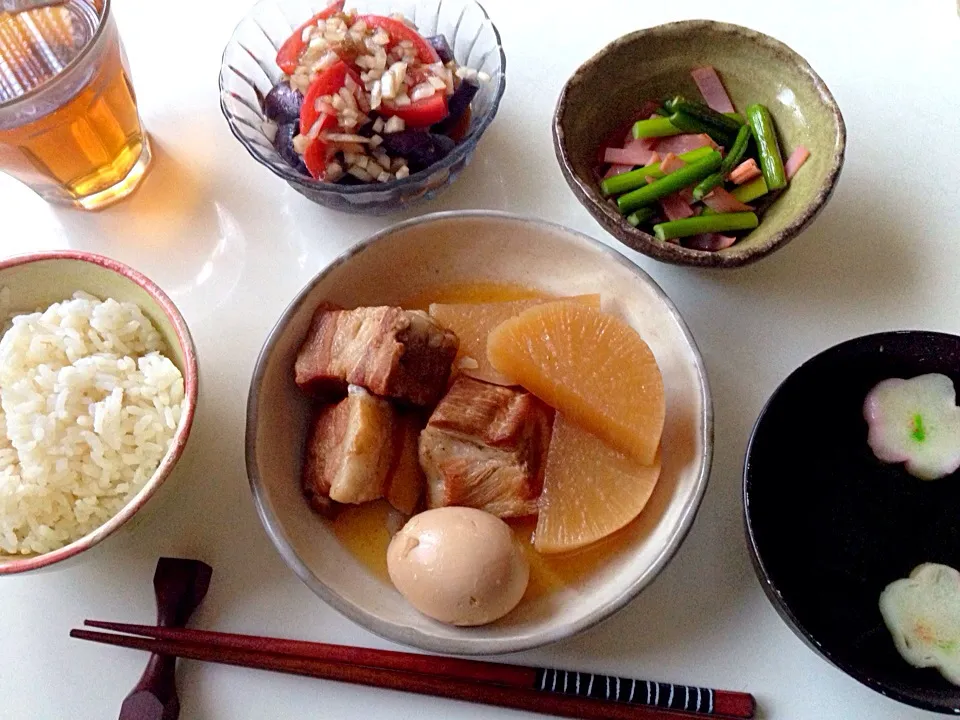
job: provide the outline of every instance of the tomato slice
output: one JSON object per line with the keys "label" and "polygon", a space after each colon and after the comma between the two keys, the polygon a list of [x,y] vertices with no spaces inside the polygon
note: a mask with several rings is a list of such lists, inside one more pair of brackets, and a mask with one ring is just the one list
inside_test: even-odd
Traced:
{"label": "tomato slice", "polygon": [[[349,74],[358,84],[362,85],[360,78],[344,61],[339,61],[320,73],[307,90],[301,109],[300,122],[300,134],[306,134],[317,120],[320,114],[316,107],[316,100],[322,96],[336,94],[344,85]],[[324,123],[323,128],[335,123],[335,117],[329,116]]]}
{"label": "tomato slice", "polygon": [[393,106],[383,103],[380,108],[384,115],[400,117],[405,123],[408,127],[418,128],[430,126],[446,118],[448,113],[447,98],[442,92],[438,92],[431,96],[400,107]]}
{"label": "tomato slice", "polygon": [[292,33],[279,49],[276,59],[276,63],[286,74],[293,74],[298,64],[300,55],[306,45],[303,41],[302,36],[305,29],[321,20],[325,20],[334,14],[343,11],[345,0],[337,0],[304,23]]}
{"label": "tomato slice", "polygon": [[441,61],[435,49],[415,30],[404,23],[393,18],[377,15],[364,15],[363,19],[369,27],[384,29],[390,36],[389,48],[404,40],[411,41],[421,63],[430,64]]}
{"label": "tomato slice", "polygon": [[324,179],[327,162],[327,154],[328,144],[319,138],[317,138],[307,146],[303,157],[305,165],[313,178],[320,180]]}

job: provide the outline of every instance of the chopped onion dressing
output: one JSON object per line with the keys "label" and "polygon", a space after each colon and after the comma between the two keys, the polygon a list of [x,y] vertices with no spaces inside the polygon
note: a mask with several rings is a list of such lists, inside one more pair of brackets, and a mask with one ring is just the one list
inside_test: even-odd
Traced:
{"label": "chopped onion dressing", "polygon": [[[360,84],[349,73],[338,93],[317,98],[313,107],[320,115],[305,134],[298,134],[293,139],[293,149],[302,157],[313,140],[319,138],[328,144],[325,181],[334,183],[347,173],[364,182],[386,182],[407,177],[411,172],[405,159],[391,156],[378,147],[383,143],[383,135],[406,130],[406,122],[398,116],[371,118],[370,114],[385,105],[403,107],[441,93],[451,97],[459,81],[488,82],[489,74],[451,62],[421,63],[412,41],[402,40],[389,49],[391,38],[388,30],[368,26],[364,19],[351,10],[337,13],[303,29],[302,36],[305,46],[296,69],[287,79],[291,87],[306,95],[310,86],[319,74],[342,59],[349,59],[360,71]],[[390,17],[416,30],[416,26],[398,12]],[[359,134],[359,130],[372,121],[373,134],[370,138]],[[324,127],[329,117],[337,118],[337,126]],[[343,154],[343,164],[336,161],[335,155]]]}

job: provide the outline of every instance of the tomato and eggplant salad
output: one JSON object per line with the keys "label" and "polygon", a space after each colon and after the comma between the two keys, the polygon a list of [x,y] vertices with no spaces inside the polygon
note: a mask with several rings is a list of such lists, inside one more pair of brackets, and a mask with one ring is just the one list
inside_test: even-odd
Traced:
{"label": "tomato and eggplant salad", "polygon": [[263,98],[264,127],[282,158],[298,171],[320,181],[347,184],[390,182],[427,168],[445,157],[469,131],[470,106],[482,82],[490,81],[487,74],[458,65],[444,35],[425,37],[401,15],[379,16],[344,10],[344,1],[338,0],[297,28],[278,50],[276,62],[285,75]]}

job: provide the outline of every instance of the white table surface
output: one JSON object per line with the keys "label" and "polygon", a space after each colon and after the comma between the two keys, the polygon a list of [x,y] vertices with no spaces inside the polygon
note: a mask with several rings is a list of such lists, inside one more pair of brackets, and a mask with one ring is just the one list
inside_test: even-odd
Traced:
{"label": "white table surface", "polygon": [[[0,580],[0,719],[90,720],[116,717],[120,701],[140,675],[144,654],[69,640],[67,632],[87,617],[146,622],[154,617],[151,576],[158,555],[197,556],[215,568],[211,590],[194,620],[197,627],[386,647],[386,643],[331,611],[285,567],[256,518],[243,465],[244,408],[249,377],[263,339],[282,309],[308,279],[353,243],[390,223],[422,212],[487,207],[541,216],[610,240],[572,197],[555,162],[549,128],[555,98],[575,67],[608,41],[629,30],[678,19],[705,17],[748,25],[781,39],[805,56],[829,84],[844,113],[849,133],[847,159],[835,197],[810,230],[776,255],[741,271],[706,272],[663,265],[623,249],[664,287],[692,328],[709,370],[716,412],[716,452],[711,483],[695,526],[676,558],[638,599],[603,625],[573,639],[511,659],[754,692],[767,719],[788,720],[916,719],[936,717],[876,695],[824,662],[798,640],[769,606],[750,567],[741,520],[741,465],[749,431],[766,398],[788,373],[812,354],[852,336],[885,329],[926,328],[960,333],[960,171],[956,69],[960,67],[960,20],[953,0],[820,0],[789,4],[767,0],[655,2],[550,2],[486,0],[508,55],[508,88],[499,116],[481,142],[475,160],[448,193],[404,216],[360,219],[316,207],[255,163],[231,136],[217,106],[217,76],[222,49],[248,0],[203,0],[185,5],[191,19],[161,3],[116,0],[116,13],[133,69],[142,114],[155,143],[156,166],[136,196],[98,215],[55,209],[10,179],[0,175],[0,254],[68,247],[101,252],[133,265],[158,282],[177,302],[193,331],[201,360],[202,392],[195,428],[178,471],[184,475],[178,500],[130,536],[107,544],[88,562],[60,572]],[[248,670],[185,662],[179,676],[184,720],[303,718],[521,718],[509,711]]]}

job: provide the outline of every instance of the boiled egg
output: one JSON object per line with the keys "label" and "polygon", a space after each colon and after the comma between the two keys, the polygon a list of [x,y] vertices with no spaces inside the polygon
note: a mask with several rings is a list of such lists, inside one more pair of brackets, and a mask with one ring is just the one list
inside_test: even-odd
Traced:
{"label": "boiled egg", "polygon": [[510,527],[496,516],[477,509],[461,507],[445,507],[429,510],[414,516],[393,538],[388,548],[387,563],[390,577],[397,590],[421,613],[442,622],[460,626],[474,626],[490,623],[509,613],[523,598],[529,579],[529,564]]}

